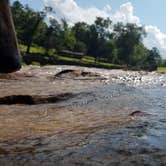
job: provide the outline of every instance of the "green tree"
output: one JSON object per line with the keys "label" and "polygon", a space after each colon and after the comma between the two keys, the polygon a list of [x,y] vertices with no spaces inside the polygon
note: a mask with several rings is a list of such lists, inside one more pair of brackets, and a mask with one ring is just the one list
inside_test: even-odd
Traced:
{"label": "green tree", "polygon": [[87,32],[89,28],[89,25],[87,23],[83,22],[77,22],[79,23],[75,23],[75,24],[72,28],[73,32],[74,30],[76,40],[79,41],[86,43],[87,39]]}
{"label": "green tree", "polygon": [[30,8],[28,5],[24,6],[18,1],[15,1],[12,6],[12,10],[15,24],[16,25],[16,29],[18,36],[19,40],[24,44],[27,46],[27,51],[25,52],[29,53],[31,45],[32,45],[34,39],[36,34],[37,34],[38,28],[40,24],[44,19],[46,15],[46,11],[45,10],[37,12]]}
{"label": "green tree", "polygon": [[101,46],[99,50],[100,54],[101,54],[100,58],[107,62],[116,63],[118,63],[117,52],[117,50],[115,44],[113,40],[107,40],[109,41],[105,41],[102,45],[101,43]]}
{"label": "green tree", "polygon": [[24,21],[26,18],[26,13],[24,7],[19,1],[15,1],[14,3],[13,1],[13,4],[11,8],[12,10],[13,18],[15,26],[15,27],[19,41],[19,42],[23,42],[23,38],[22,35],[24,30],[23,26],[24,28],[24,25],[25,21]]}
{"label": "green tree", "polygon": [[44,47],[46,51],[45,53],[48,54],[50,49],[54,49],[58,52],[63,50],[67,50],[81,52],[86,53],[86,54],[95,58],[95,61],[100,61],[100,60],[114,63],[125,64],[129,66],[150,67],[154,68],[156,66],[164,63],[161,58],[160,54],[157,48],[153,48],[149,51],[143,44],[142,40],[146,35],[144,27],[129,23],[125,24],[121,23],[117,23],[112,29],[112,23],[109,18],[105,19],[106,18],[97,17],[93,24],[89,25],[84,22],[79,22],[74,24],[74,26],[70,26],[64,18],[59,23],[55,18],[51,18],[46,22],[44,18],[46,17],[48,13],[54,13],[51,7],[47,7],[42,11],[35,11],[28,6],[23,6],[19,1],[15,1],[12,6],[12,9],[14,21],[18,38],[20,43],[27,45],[27,54],[29,52],[31,45],[35,45]]}
{"label": "green tree", "polygon": [[157,65],[158,67],[161,63],[161,57],[159,51],[156,47],[154,47],[150,50],[149,50],[146,62],[147,68],[148,66],[150,70],[156,70],[157,69]]}
{"label": "green tree", "polygon": [[63,48],[68,50],[73,51],[75,46],[76,42],[75,34],[71,27],[70,28],[66,20],[64,19],[60,20],[62,21],[61,28],[62,29],[61,32],[61,36],[63,40]]}
{"label": "green tree", "polygon": [[134,53],[132,59],[132,66],[135,66],[140,68],[143,67],[146,61],[148,54],[148,49],[143,45],[145,44],[142,43],[138,44],[136,47],[135,45]]}
{"label": "green tree", "polygon": [[80,22],[76,23],[72,28],[72,31],[74,31],[75,37],[76,38],[76,42],[74,50],[75,51],[86,53],[87,51],[87,44],[88,46],[87,41],[88,41],[87,36],[89,28],[88,24],[87,24],[84,22]]}
{"label": "green tree", "polygon": [[37,31],[38,27],[40,23],[44,18],[45,17],[45,13],[43,12],[36,12],[31,9],[27,6],[26,8],[27,14],[27,26],[26,30],[28,31],[25,31],[24,38],[26,38],[26,42],[25,44],[27,45],[27,49],[26,53],[29,53],[30,52],[30,48],[33,41],[33,38],[35,34]]}
{"label": "green tree", "polygon": [[100,17],[97,17],[94,23],[95,24],[90,25],[89,28],[87,35],[88,37],[87,43],[88,49],[88,54],[93,56],[95,59],[96,62],[97,60],[97,59],[101,57],[103,53],[103,47],[109,38],[110,36],[110,31],[111,23],[112,23],[110,19],[109,18],[105,19]]}
{"label": "green tree", "polygon": [[48,26],[45,22],[41,21],[39,24],[34,36],[33,37],[33,44],[36,45],[40,46],[45,47],[46,37],[46,32],[48,28]]}
{"label": "green tree", "polygon": [[136,48],[142,41],[143,36],[147,35],[146,34],[144,28],[142,26],[138,26],[135,24],[128,23],[125,25],[122,23],[117,23],[114,27],[115,34],[115,38],[118,51],[118,57],[121,63],[129,65],[132,65],[135,58],[135,56],[134,58]]}

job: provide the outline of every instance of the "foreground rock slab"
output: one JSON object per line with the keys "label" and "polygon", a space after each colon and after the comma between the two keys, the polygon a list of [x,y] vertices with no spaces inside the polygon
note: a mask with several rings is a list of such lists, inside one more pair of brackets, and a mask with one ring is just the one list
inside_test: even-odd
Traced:
{"label": "foreground rock slab", "polygon": [[115,70],[111,70],[94,69],[66,66],[48,66],[42,67],[32,66],[28,66],[16,73],[8,75],[0,75],[0,165],[5,166],[32,165],[47,165],[51,166],[58,165],[70,166],[79,165],[166,165],[166,146],[165,142],[166,136],[166,104],[165,75],[161,75],[156,73],[134,72]]}

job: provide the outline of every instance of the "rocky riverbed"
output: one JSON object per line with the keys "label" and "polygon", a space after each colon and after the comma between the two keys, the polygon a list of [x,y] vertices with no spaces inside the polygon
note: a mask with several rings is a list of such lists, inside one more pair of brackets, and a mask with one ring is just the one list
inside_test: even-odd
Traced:
{"label": "rocky riverbed", "polygon": [[0,166],[25,166],[36,166],[40,165],[47,166],[73,166],[81,165],[85,166],[116,165],[131,165],[135,166],[146,165],[166,165],[166,74],[160,74],[153,72],[136,71],[108,70],[91,68],[67,66],[47,66],[43,67],[33,66],[26,66],[16,73],[5,75],[0,74]]}

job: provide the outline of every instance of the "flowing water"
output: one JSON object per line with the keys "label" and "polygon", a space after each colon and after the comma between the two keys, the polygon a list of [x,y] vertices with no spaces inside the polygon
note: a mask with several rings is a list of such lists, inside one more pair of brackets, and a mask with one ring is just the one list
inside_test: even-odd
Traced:
{"label": "flowing water", "polygon": [[144,134],[143,139],[152,145],[156,146],[157,147],[162,149],[166,149],[166,88],[158,87],[157,88],[151,89],[146,90],[146,94],[147,93],[149,97],[148,101],[149,105],[148,110],[154,116],[151,120],[151,123],[153,123],[153,127],[149,129],[145,135]]}
{"label": "flowing water", "polygon": [[53,66],[39,67],[29,66],[14,74],[0,76],[0,165],[66,165],[95,165],[166,165],[166,82],[166,75],[153,72],[152,73],[115,70],[91,69],[87,68],[63,66]]}

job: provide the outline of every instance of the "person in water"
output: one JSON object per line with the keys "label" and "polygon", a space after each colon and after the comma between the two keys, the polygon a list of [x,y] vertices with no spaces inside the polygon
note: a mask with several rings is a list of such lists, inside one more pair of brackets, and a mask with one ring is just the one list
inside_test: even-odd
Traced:
{"label": "person in water", "polygon": [[0,73],[10,73],[19,70],[21,67],[20,52],[19,52],[17,40],[13,22],[12,17],[9,0],[0,0]]}

